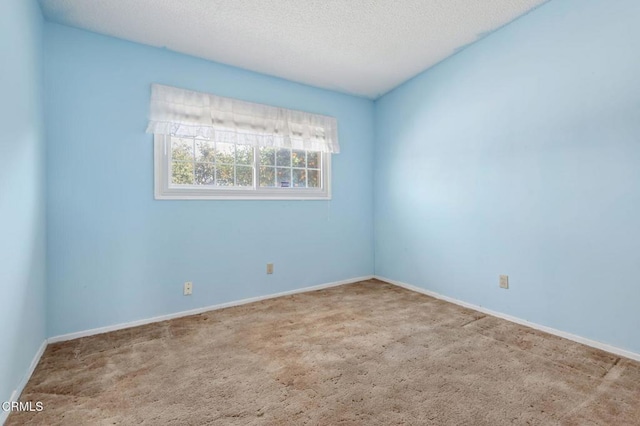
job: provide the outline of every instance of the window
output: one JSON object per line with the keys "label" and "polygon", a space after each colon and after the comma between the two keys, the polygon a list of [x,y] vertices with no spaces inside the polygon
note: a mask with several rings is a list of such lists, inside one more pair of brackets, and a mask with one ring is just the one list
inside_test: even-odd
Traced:
{"label": "window", "polygon": [[155,195],[158,199],[330,199],[329,176],[330,155],[319,151],[271,147],[259,147],[184,137],[156,135],[156,174]]}
{"label": "window", "polygon": [[155,199],[329,199],[331,195],[331,155],[339,152],[336,118],[249,102],[154,84],[152,90],[149,125],[146,132],[155,134]]}

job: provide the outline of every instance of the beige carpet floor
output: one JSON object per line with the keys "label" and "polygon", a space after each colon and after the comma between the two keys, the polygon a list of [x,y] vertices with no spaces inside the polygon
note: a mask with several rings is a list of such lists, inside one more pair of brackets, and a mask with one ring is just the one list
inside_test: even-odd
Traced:
{"label": "beige carpet floor", "polygon": [[629,360],[374,280],[314,292],[279,298],[125,330],[50,345],[22,395],[21,401],[43,401],[44,412],[11,414],[7,425],[37,424],[42,425],[252,425],[256,424],[363,425],[381,424],[440,425],[640,425],[640,364]]}

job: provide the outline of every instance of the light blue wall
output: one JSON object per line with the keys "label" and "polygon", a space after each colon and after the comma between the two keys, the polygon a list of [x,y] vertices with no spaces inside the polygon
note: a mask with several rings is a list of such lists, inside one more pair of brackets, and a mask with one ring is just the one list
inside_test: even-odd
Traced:
{"label": "light blue wall", "polygon": [[37,351],[45,339],[45,237],[44,150],[42,107],[42,33],[43,21],[37,2],[29,0],[1,0],[0,5],[0,143],[0,270],[0,323],[2,330],[0,337],[0,402],[7,401],[23,379]]}
{"label": "light blue wall", "polygon": [[[53,336],[226,302],[373,274],[372,196],[373,132],[373,101],[314,88],[154,48],[48,23],[45,28],[46,97],[48,152],[49,335]],[[333,201],[157,201],[153,199],[152,136],[145,133],[151,83],[155,82],[226,96],[335,116],[338,120],[342,152],[333,158]],[[194,296],[182,296],[182,282],[194,281]],[[266,262],[275,262],[275,275],[265,275]]]}
{"label": "light blue wall", "polygon": [[[376,102],[375,196],[376,274],[419,286],[472,303],[640,353],[640,47],[640,3],[636,0],[553,0],[391,92]],[[498,274],[510,275],[511,290],[498,289]]]}
{"label": "light blue wall", "polygon": [[[375,273],[556,328],[639,352],[640,240],[640,60],[638,52],[640,5],[636,1],[554,0],[384,96],[375,106],[368,100],[342,95],[189,57],[52,24],[45,24],[45,107],[47,111],[49,335],[56,335],[369,274],[373,271],[373,230],[375,232]],[[330,201],[267,202],[153,201],[151,137],[143,133],[152,81],[338,117],[343,152],[334,158],[334,200]],[[2,323],[12,325],[3,338],[0,393],[12,390],[43,337],[44,239],[41,178],[43,145],[39,106],[39,13],[31,2],[3,2],[1,23],[3,57],[14,57],[0,83],[12,102],[0,101],[11,138],[3,138],[1,158],[16,159],[2,170],[2,259]],[[28,49],[15,50],[8,40],[23,31]],[[497,289],[497,274],[511,276],[511,290]],[[181,283],[194,281],[194,296],[181,296]],[[10,184],[17,172],[24,183],[18,194]],[[275,262],[277,272],[271,277],[263,272],[267,262]],[[375,192],[375,224],[370,214]],[[371,146],[376,131],[375,158]]]}

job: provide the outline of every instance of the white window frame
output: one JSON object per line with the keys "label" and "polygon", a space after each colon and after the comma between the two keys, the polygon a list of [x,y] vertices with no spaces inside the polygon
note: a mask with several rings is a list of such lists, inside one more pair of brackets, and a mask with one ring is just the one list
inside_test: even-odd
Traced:
{"label": "white window frame", "polygon": [[229,187],[220,187],[201,185],[174,185],[170,184],[171,174],[171,157],[169,147],[172,136],[166,135],[154,134],[154,194],[156,200],[331,200],[331,153],[320,152],[322,159],[321,176],[321,188],[266,188],[258,186],[259,178],[259,164],[258,166],[259,156],[254,154],[254,186],[245,188]]}

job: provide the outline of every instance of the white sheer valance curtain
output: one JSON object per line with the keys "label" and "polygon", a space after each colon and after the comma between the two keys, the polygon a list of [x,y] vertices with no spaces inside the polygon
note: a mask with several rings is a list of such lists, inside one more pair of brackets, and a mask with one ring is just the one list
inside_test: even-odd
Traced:
{"label": "white sheer valance curtain", "polygon": [[147,133],[199,138],[245,145],[283,147],[335,153],[340,151],[337,133],[337,120],[332,117],[249,102],[157,84],[153,84],[152,88],[149,121]]}

